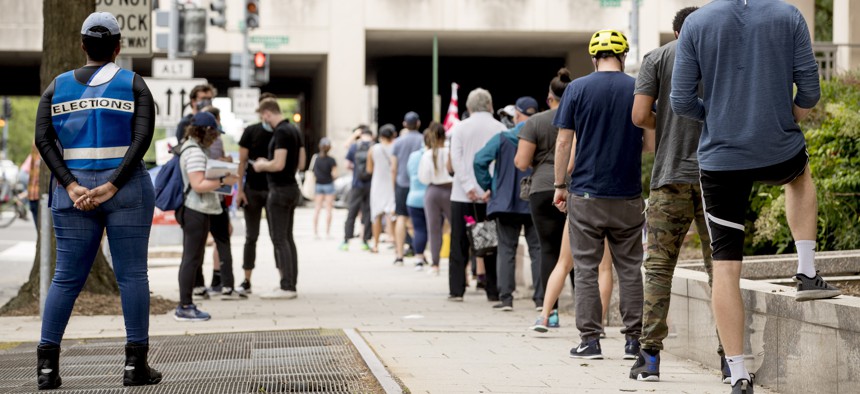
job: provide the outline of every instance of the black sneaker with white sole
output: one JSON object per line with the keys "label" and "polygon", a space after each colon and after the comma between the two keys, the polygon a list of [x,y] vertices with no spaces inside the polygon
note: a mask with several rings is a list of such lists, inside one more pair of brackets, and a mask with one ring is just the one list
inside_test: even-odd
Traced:
{"label": "black sneaker with white sole", "polygon": [[193,290],[192,294],[192,298],[195,300],[205,300],[210,299],[210,295],[208,289],[205,287],[200,286],[202,287],[195,287]]}
{"label": "black sneaker with white sole", "polygon": [[660,359],[659,350],[652,350],[653,356],[647,349],[641,349],[637,357],[637,360],[631,370],[629,375],[630,379],[634,379],[640,381],[658,382],[659,380]]}
{"label": "black sneaker with white sole", "polygon": [[754,394],[754,380],[755,376],[752,374],[750,374],[750,379],[741,379],[736,382],[732,387],[732,394]]}
{"label": "black sneaker with white sole", "polygon": [[637,358],[640,352],[640,343],[638,339],[634,339],[630,338],[632,339],[627,339],[625,346],[625,353],[622,359],[632,360]]}
{"label": "black sneaker with white sole", "polygon": [[796,301],[800,302],[803,301],[832,298],[841,295],[841,291],[828,283],[816,272],[816,276],[812,279],[807,276],[799,273],[795,275],[794,279],[797,285]]}
{"label": "black sneaker with white sole", "polygon": [[583,342],[577,347],[575,347],[570,350],[570,357],[578,359],[603,359],[600,343],[598,339],[595,339],[587,342]]}
{"label": "black sneaker with white sole", "polygon": [[508,312],[513,310],[512,302],[501,301],[500,303],[493,305],[493,309],[496,310]]}
{"label": "black sneaker with white sole", "polygon": [[238,289],[242,291],[245,294],[252,294],[251,285],[250,281],[246,278],[240,285]]}

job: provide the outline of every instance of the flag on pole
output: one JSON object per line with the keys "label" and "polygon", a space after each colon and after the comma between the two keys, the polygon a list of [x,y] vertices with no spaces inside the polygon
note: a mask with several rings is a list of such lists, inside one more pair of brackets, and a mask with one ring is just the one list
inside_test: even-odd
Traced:
{"label": "flag on pole", "polygon": [[459,85],[454,81],[451,86],[451,97],[446,117],[444,123],[444,127],[446,131],[448,131],[460,122],[459,116],[458,97],[458,91]]}

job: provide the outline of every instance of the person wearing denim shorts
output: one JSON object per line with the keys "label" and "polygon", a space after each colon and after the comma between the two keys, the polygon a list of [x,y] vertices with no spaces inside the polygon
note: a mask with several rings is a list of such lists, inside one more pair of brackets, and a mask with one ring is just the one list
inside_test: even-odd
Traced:
{"label": "person wearing denim shorts", "polygon": [[320,212],[323,206],[325,206],[326,212],[326,237],[330,236],[333,206],[335,197],[335,191],[334,180],[337,169],[337,161],[328,154],[331,148],[331,141],[327,138],[322,138],[319,143],[320,154],[313,160],[313,171],[316,182],[314,199],[315,203],[314,224],[314,235],[318,238],[318,221]]}
{"label": "person wearing denim shorts", "polygon": [[75,302],[87,279],[106,230],[113,257],[113,269],[118,282],[127,338],[123,385],[159,384],[162,374],[147,364],[150,295],[147,268],[148,246],[155,200],[153,185],[142,161],[153,137],[155,108],[151,93],[140,76],[113,63],[121,49],[120,27],[114,16],[104,11],[90,14],[81,27],[82,48],[87,54],[86,66],[58,75],[43,93],[37,112],[35,139],[38,150],[57,182],[52,193],[51,209],[56,237],[56,268],[44,308],[41,339],[37,348],[37,380],[39,389],[54,389],[62,384],[59,367],[60,345]]}

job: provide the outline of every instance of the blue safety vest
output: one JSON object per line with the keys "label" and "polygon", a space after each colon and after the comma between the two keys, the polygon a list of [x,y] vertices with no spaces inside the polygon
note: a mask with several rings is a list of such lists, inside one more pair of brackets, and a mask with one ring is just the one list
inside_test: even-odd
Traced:
{"label": "blue safety vest", "polygon": [[114,169],[119,166],[131,143],[132,131],[132,122],[134,111],[133,72],[119,68],[113,63],[107,63],[98,70],[86,84],[76,81],[73,70],[56,77],[51,109],[53,125],[62,146],[64,159],[70,169],[98,170]]}

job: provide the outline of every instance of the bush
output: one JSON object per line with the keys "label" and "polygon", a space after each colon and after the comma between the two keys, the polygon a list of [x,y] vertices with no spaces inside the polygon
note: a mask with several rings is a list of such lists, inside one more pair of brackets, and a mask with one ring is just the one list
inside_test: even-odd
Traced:
{"label": "bush", "polygon": [[[807,120],[800,124],[805,133],[810,159],[810,168],[817,187],[818,205],[818,250],[835,250],[860,249],[860,168],[860,73],[852,73],[822,83],[822,98]],[[754,222],[754,231],[746,252],[752,254],[793,251],[793,241],[785,217],[785,198],[781,187],[759,185],[754,189],[748,218]]]}

